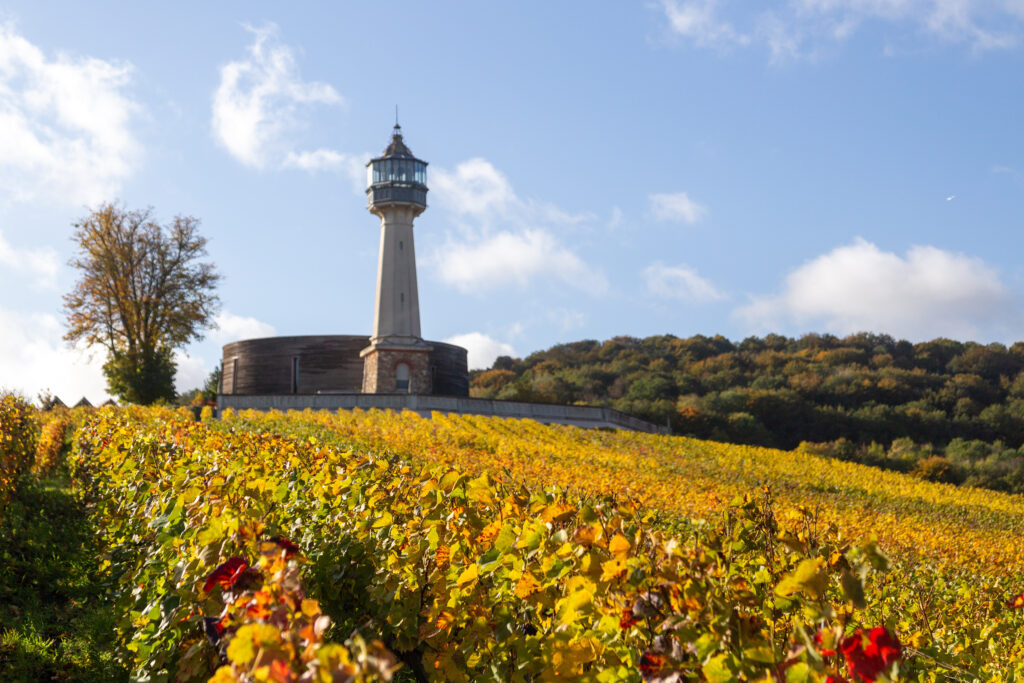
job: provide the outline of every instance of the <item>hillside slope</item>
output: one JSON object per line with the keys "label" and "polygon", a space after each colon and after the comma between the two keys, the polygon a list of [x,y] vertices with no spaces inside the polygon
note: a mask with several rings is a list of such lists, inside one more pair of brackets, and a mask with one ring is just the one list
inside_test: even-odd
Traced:
{"label": "hillside slope", "polygon": [[851,537],[876,535],[883,544],[906,557],[953,566],[965,565],[992,576],[1018,575],[1024,582],[1024,547],[1006,540],[1024,535],[1024,497],[924,481],[916,477],[797,452],[633,432],[591,430],[519,420],[474,416],[455,417],[436,414],[429,421],[413,413],[353,412],[291,412],[286,419],[319,425],[370,450],[394,452],[423,462],[448,464],[470,473],[509,477],[532,486],[555,486],[585,495],[627,497],[641,506],[677,518],[704,517],[721,511],[733,498],[768,486],[782,505],[804,508]]}
{"label": "hillside slope", "polygon": [[[888,558],[889,571],[866,580],[865,588],[873,595],[863,619],[890,625],[912,648],[916,671],[944,672],[947,680],[995,680],[1013,671],[1024,674],[1024,644],[1016,638],[1022,615],[1015,607],[1024,603],[1024,550],[1014,541],[1024,529],[1024,500],[1018,496],[927,482],[910,476],[796,452],[724,444],[681,437],[598,431],[479,416],[421,418],[413,413],[341,412],[336,414],[307,412],[285,414],[226,416],[224,426],[234,431],[292,432],[354,450],[390,454],[396,461],[445,466],[507,484],[552,489],[593,502],[628,499],[642,519],[685,537],[731,517],[734,504],[753,495],[774,498],[782,529],[774,542],[801,552],[815,546],[813,539],[825,532],[863,549],[878,546]],[[743,548],[746,523],[735,519],[734,547]]]}
{"label": "hillside slope", "polygon": [[[802,442],[825,443],[817,452],[905,471],[916,469],[927,478],[1018,492],[1024,488],[1024,343],[983,345],[942,339],[917,344],[866,333],[841,338],[812,334],[794,340],[776,335],[733,342],[720,336],[683,339],[669,335],[644,338],[619,337],[603,342],[589,340],[556,346],[519,360],[501,356],[490,370],[473,373],[471,391],[475,397],[605,405],[664,424],[668,420],[675,433],[722,441],[792,449]],[[938,454],[944,461],[921,462]]]}

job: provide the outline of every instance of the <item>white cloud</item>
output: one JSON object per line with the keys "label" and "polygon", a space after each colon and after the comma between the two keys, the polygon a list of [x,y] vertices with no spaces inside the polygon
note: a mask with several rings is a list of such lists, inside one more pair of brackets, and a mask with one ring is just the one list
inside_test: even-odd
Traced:
{"label": "white cloud", "polygon": [[480,332],[471,332],[450,337],[442,341],[466,348],[468,352],[468,363],[469,369],[483,369],[490,368],[498,356],[505,355],[515,357],[515,349],[510,345],[496,340]]}
{"label": "white cloud", "polygon": [[42,391],[47,389],[71,406],[84,396],[97,406],[108,398],[102,367],[106,354],[101,348],[92,353],[68,348],[62,339],[63,329],[57,318],[49,314],[28,314],[0,309],[0,379],[0,388],[16,390],[33,400]]}
{"label": "white cloud", "polygon": [[493,288],[512,284],[524,289],[538,279],[552,278],[570,286],[595,294],[603,293],[609,286],[603,273],[589,266],[570,250],[560,245],[549,232],[539,229],[528,229],[520,233],[503,231],[469,243],[449,243],[440,253],[440,278],[466,292],[477,291],[482,288]]}
{"label": "white cloud", "polygon": [[216,328],[211,332],[211,337],[221,345],[240,340],[275,336],[276,330],[271,324],[263,322],[255,318],[236,315],[226,311],[222,311],[215,318]]}
{"label": "white cloud", "polygon": [[341,105],[344,99],[333,87],[325,83],[303,81],[291,48],[278,42],[276,26],[271,24],[259,29],[247,27],[254,37],[244,59],[228,63],[220,69],[220,82],[213,99],[212,127],[217,140],[242,164],[257,168],[284,166],[288,160],[305,159],[308,165],[330,162],[331,150],[320,150],[298,154],[291,148],[291,135],[297,127],[297,113],[302,107],[316,104]]}
{"label": "white cloud", "polygon": [[[15,312],[0,308],[0,388],[16,390],[33,399],[46,388],[70,406],[84,396],[96,406],[109,398],[102,367],[108,353],[100,346],[90,350],[68,348],[63,339],[64,327],[56,316],[49,314]],[[223,312],[216,317],[219,328],[210,335],[222,344],[241,339],[275,335],[274,327],[255,319]],[[203,386],[213,367],[202,358],[177,349],[173,352],[176,365],[175,388],[179,393]]]}
{"label": "white cloud", "polygon": [[176,367],[174,383],[176,391],[180,394],[204,386],[212,369],[201,358],[192,356],[177,348],[174,352],[174,360]]}
{"label": "white cloud", "polygon": [[439,167],[431,172],[432,192],[438,206],[461,217],[478,221],[485,225],[499,222],[540,223],[574,225],[593,220],[595,215],[589,213],[573,214],[549,203],[521,199],[516,194],[508,178],[484,158],[474,158],[458,164],[453,172]]}
{"label": "white cloud", "polygon": [[775,329],[788,324],[823,326],[826,331],[842,334],[870,331],[916,340],[930,339],[941,336],[964,339],[1019,337],[1021,320],[1017,303],[994,269],[979,259],[929,246],[913,246],[904,257],[880,249],[874,244],[858,239],[854,244],[837,248],[798,267],[786,277],[780,294],[755,299],[735,312],[738,317],[759,330]]}
{"label": "white cloud", "polygon": [[341,172],[348,178],[354,190],[362,193],[366,188],[367,177],[366,172],[366,165],[371,156],[365,153],[360,155],[349,154],[329,149],[321,148],[313,151],[289,152],[281,165],[286,168],[294,168],[313,173],[321,171]]}
{"label": "white cloud", "polygon": [[431,174],[438,207],[453,214],[460,231],[458,235],[449,235],[447,243],[433,253],[432,261],[443,281],[467,292],[509,285],[525,288],[539,280],[555,280],[597,295],[607,290],[608,283],[602,271],[585,263],[574,251],[560,243],[549,226],[567,227],[587,222],[593,217],[588,214],[572,214],[549,204],[522,200],[516,194],[507,178],[485,159],[475,158],[457,165],[454,171],[438,169]]}
{"label": "white cloud", "polygon": [[456,213],[486,217],[495,215],[504,216],[519,202],[508,179],[489,162],[481,158],[474,158],[457,165],[455,170],[450,172],[442,168],[435,169],[431,173],[432,190],[441,206]]}
{"label": "white cloud", "polygon": [[657,261],[643,270],[643,277],[649,292],[661,298],[685,300],[695,302],[707,302],[726,299],[726,295],[720,291],[709,281],[701,276],[692,268],[685,265],[669,266]]}
{"label": "white cloud", "polygon": [[552,324],[556,325],[564,332],[566,332],[581,328],[585,325],[586,317],[584,312],[562,308],[557,308],[547,312],[546,316],[548,321]]}
{"label": "white cloud", "polygon": [[11,245],[0,231],[0,264],[18,273],[23,273],[33,278],[38,286],[51,289],[56,287],[56,278],[59,267],[59,261],[56,253],[52,248],[30,249],[18,249]]}
{"label": "white cloud", "polygon": [[922,34],[944,42],[968,44],[975,50],[1002,49],[1016,46],[1024,32],[1024,5],[1015,0],[788,0],[759,5],[759,11],[751,12],[747,4],[733,0],[662,0],[662,9],[671,31],[698,46],[719,49],[745,45],[760,45],[768,48],[774,59],[813,55],[819,45],[846,40],[865,24],[880,23],[908,28],[908,36]]}
{"label": "white cloud", "polygon": [[615,231],[622,223],[624,215],[620,207],[616,206],[613,206],[610,217],[605,225],[609,231]]}
{"label": "white cloud", "polygon": [[723,48],[738,44],[742,45],[749,42],[749,37],[738,33],[730,23],[720,20],[718,16],[718,0],[663,0],[662,6],[672,31],[691,40],[698,46]]}
{"label": "white cloud", "polygon": [[289,152],[283,165],[309,171],[336,170],[345,166],[350,160],[349,155],[333,150],[321,148],[313,151]]}
{"label": "white cloud", "polygon": [[656,220],[694,224],[703,218],[707,213],[707,208],[692,200],[685,192],[652,194],[648,197],[652,214]]}
{"label": "white cloud", "polygon": [[125,93],[131,81],[132,65],[88,57],[75,57],[60,52],[52,58],[19,34],[11,24],[0,23],[0,188],[13,199],[25,201],[40,198],[71,204],[89,204],[111,199],[123,182],[134,170],[141,155],[141,148],[132,131],[134,120],[142,108]]}

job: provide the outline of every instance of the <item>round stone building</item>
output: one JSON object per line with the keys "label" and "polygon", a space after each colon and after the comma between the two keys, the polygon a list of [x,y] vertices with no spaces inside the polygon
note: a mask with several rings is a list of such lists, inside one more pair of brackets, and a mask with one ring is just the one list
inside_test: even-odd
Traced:
{"label": "round stone building", "polygon": [[467,351],[462,347],[421,338],[413,227],[414,219],[427,208],[426,162],[416,158],[404,143],[400,128],[396,122],[391,141],[383,155],[368,162],[367,210],[380,218],[380,245],[374,321],[371,335],[321,335],[262,338],[235,342],[223,346],[221,392],[222,396],[267,396],[345,394],[409,394],[465,397],[469,395]]}

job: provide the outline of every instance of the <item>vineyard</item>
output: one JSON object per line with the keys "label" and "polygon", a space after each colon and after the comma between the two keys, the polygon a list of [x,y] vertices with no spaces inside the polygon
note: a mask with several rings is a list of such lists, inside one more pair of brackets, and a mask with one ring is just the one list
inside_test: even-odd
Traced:
{"label": "vineyard", "polygon": [[1015,496],[944,485],[805,454],[625,432],[594,431],[493,418],[372,412],[227,414],[219,420],[163,409],[112,409],[57,415],[35,414],[12,399],[3,399],[0,507],[27,478],[64,467],[103,550],[95,558],[95,575],[114,597],[114,655],[135,679],[157,681],[849,681],[1012,681],[1024,674],[1024,549],[1024,501]]}

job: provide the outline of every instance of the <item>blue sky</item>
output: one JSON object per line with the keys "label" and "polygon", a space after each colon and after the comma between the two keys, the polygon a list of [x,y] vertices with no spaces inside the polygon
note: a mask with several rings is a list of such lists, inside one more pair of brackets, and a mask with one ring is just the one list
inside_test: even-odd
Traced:
{"label": "blue sky", "polygon": [[119,200],[128,208],[153,207],[157,217],[197,216],[222,279],[220,326],[179,356],[179,389],[200,385],[229,340],[277,334],[370,334],[379,224],[365,209],[362,163],[387,145],[397,103],[407,144],[429,164],[430,208],[415,223],[423,336],[465,344],[473,365],[488,365],[498,353],[522,356],[560,342],[628,334],[725,335],[880,332],[917,341],[942,336],[986,342],[1024,340],[1024,273],[1019,256],[1024,197],[1023,0],[794,0],[756,4],[725,0],[665,0],[642,3],[188,3],[48,3],[9,1],[0,5],[0,386],[33,395],[46,387],[68,400],[103,400],[102,355],[64,346],[61,295],[73,286],[71,224],[102,201]]}

